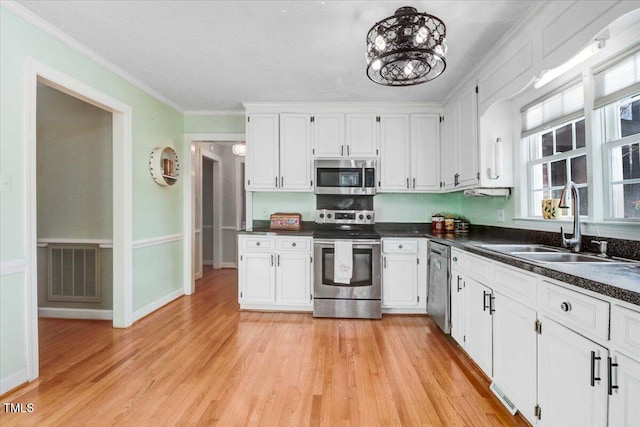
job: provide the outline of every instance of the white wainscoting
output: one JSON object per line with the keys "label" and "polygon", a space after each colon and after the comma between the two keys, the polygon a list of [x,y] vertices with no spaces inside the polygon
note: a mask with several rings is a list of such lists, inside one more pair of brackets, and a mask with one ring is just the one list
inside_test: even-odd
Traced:
{"label": "white wainscoting", "polygon": [[154,246],[177,241],[182,241],[184,238],[184,233],[173,234],[145,239],[135,240],[132,245],[133,249],[137,249],[141,248]]}

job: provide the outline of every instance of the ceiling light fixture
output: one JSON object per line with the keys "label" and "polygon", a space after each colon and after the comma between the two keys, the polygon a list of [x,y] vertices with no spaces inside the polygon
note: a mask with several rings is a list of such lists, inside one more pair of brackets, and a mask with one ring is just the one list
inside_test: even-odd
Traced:
{"label": "ceiling light fixture", "polygon": [[407,6],[397,9],[394,15],[386,18],[374,24],[367,34],[367,76],[376,83],[387,86],[408,86],[420,84],[434,79],[440,75],[446,68],[447,45],[445,40],[446,26],[440,19],[432,15],[417,12],[417,8]]}

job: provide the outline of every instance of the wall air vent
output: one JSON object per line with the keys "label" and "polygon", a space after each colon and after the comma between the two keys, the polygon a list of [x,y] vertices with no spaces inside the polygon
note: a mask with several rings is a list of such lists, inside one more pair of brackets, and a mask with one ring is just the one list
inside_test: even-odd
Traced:
{"label": "wall air vent", "polygon": [[47,300],[52,301],[100,302],[99,245],[77,244],[49,244],[47,253],[48,257],[48,281]]}

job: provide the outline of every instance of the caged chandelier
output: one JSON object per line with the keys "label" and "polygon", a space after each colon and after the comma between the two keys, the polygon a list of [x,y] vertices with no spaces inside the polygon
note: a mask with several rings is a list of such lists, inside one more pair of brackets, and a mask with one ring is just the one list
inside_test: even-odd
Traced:
{"label": "caged chandelier", "polygon": [[408,86],[420,84],[432,80],[442,74],[446,67],[446,59],[447,47],[445,39],[446,31],[446,26],[439,18],[425,13],[419,13],[416,8],[407,6],[396,10],[395,14],[376,23],[369,31],[367,35],[367,76],[376,83],[388,86]]}

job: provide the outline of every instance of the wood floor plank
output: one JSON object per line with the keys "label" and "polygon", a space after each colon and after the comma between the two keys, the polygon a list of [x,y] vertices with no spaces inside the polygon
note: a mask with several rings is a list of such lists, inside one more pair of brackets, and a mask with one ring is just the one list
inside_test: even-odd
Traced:
{"label": "wood floor plank", "polygon": [[237,270],[207,270],[203,279],[197,282],[196,293],[179,299],[124,330],[112,329],[110,322],[49,319],[40,319],[40,379],[1,397],[2,402],[34,404],[35,413],[0,413],[0,426],[80,425],[139,425],[266,426],[523,426],[528,424],[520,417],[512,417],[491,393],[487,379],[449,337],[444,335],[427,316],[385,315],[382,320],[314,319],[310,314],[240,312],[237,301]]}

